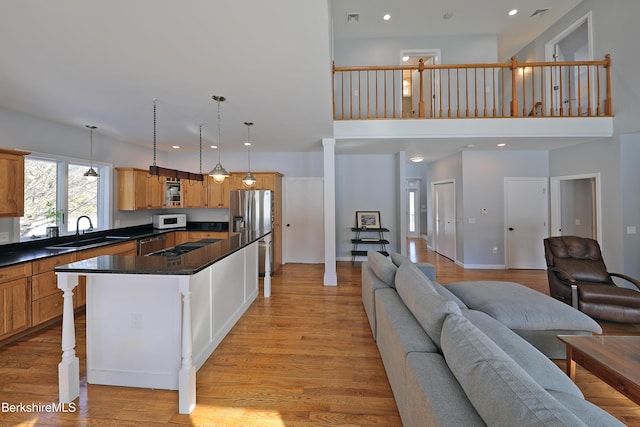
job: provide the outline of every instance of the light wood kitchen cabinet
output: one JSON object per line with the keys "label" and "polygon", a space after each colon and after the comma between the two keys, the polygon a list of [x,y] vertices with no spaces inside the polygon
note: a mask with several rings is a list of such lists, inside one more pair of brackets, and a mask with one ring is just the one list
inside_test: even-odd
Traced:
{"label": "light wood kitchen cabinet", "polygon": [[61,315],[63,310],[63,294],[61,290],[57,288],[57,277],[54,270],[56,266],[72,263],[76,261],[76,252],[61,255],[33,261],[33,275],[31,279],[31,326],[36,326],[56,317]]}
{"label": "light wood kitchen cabinet", "polygon": [[22,217],[24,214],[24,156],[31,153],[19,150],[0,149],[0,217]]}
{"label": "light wood kitchen cabinet", "polygon": [[231,177],[226,179],[221,183],[216,183],[212,177],[208,175],[208,184],[207,188],[208,190],[207,195],[209,208],[229,208],[229,190],[231,187]]}
{"label": "light wood kitchen cabinet", "polygon": [[118,210],[134,210],[159,209],[164,206],[164,188],[163,179],[156,176],[150,176],[147,170],[132,168],[116,168],[118,180],[118,194],[117,199]]}
{"label": "light wood kitchen cabinet", "polygon": [[195,232],[191,231],[193,232],[189,232],[189,241],[195,241],[203,239],[208,239],[212,238],[219,239],[227,239],[229,234],[226,232],[201,231]]}
{"label": "light wood kitchen cabinet", "polygon": [[0,269],[0,340],[27,329],[30,325],[29,318],[30,303],[28,299],[29,289],[28,284],[31,273],[32,263],[25,263]]}
{"label": "light wood kitchen cabinet", "polygon": [[183,207],[188,208],[208,208],[208,193],[207,176],[204,181],[188,180],[183,180],[181,188],[183,199]]}

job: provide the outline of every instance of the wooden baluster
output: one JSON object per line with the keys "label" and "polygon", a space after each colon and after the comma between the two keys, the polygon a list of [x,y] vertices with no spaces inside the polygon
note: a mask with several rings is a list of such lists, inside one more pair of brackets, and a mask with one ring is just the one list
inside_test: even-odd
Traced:
{"label": "wooden baluster", "polygon": [[531,96],[533,107],[533,116],[537,116],[536,112],[537,108],[535,100],[535,67],[531,67]]}
{"label": "wooden baluster", "polygon": [[501,72],[502,76],[501,81],[501,116],[504,117],[506,116],[505,111],[505,74],[504,72],[505,68],[501,68]]}
{"label": "wooden baluster", "polygon": [[[420,57],[418,66],[419,78],[419,118],[425,118],[425,108],[424,95],[423,85],[424,85],[423,81],[424,61]],[[413,87],[412,89],[412,97],[413,95]]]}
{"label": "wooden baluster", "polygon": [[448,110],[447,117],[451,118],[451,81],[450,83],[451,75],[451,69],[447,69],[447,77],[448,97],[448,104],[447,102]]}
{"label": "wooden baluster", "polygon": [[612,116],[612,101],[611,80],[611,76],[610,72],[611,66],[611,55],[606,53],[605,58],[606,62],[604,66],[606,71],[606,77],[607,81],[606,94],[607,98],[605,100],[605,116]]}
{"label": "wooden baluster", "polygon": [[526,104],[527,106],[526,98],[527,100],[526,93],[526,77],[525,75],[526,71],[526,67],[521,67],[520,72],[522,79],[522,88],[523,104],[523,108],[522,112],[524,117],[526,117],[527,113],[526,112]]}
{"label": "wooden baluster", "polygon": [[196,369],[193,363],[192,353],[193,349],[192,323],[191,312],[191,292],[189,286],[189,278],[185,276],[179,280],[179,290],[183,296],[182,325],[182,330],[181,367],[178,375],[179,383],[178,387],[179,399],[179,414],[190,414],[196,406]]}
{"label": "wooden baluster", "polygon": [[[468,69],[465,69],[465,86],[466,102],[465,117],[469,118],[469,92],[468,88],[469,84],[468,77]],[[475,91],[476,85],[474,81],[474,85],[473,86]]]}
{"label": "wooden baluster", "polygon": [[353,91],[353,75],[352,77],[353,72],[351,70],[349,73],[349,85],[350,97],[349,95],[350,103],[350,119],[353,119],[353,96],[354,98]]}
{"label": "wooden baluster", "polygon": [[376,72],[376,114],[375,118],[379,118],[379,98],[378,100],[379,93],[378,76],[379,74],[377,70]]}
{"label": "wooden baluster", "polygon": [[597,106],[596,115],[599,116],[601,115],[601,106],[600,81],[600,68],[598,65],[596,68],[596,77],[597,81],[596,85],[597,91]]}
{"label": "wooden baluster", "polygon": [[362,101],[361,96],[362,98],[361,85],[361,72],[359,69],[358,74],[358,95],[357,99],[358,103],[358,118],[362,120],[362,114],[361,109]]}
{"label": "wooden baluster", "polygon": [[493,117],[495,118],[497,115],[497,109],[496,102],[497,104],[496,93],[496,68],[492,66],[492,89],[493,95],[492,99],[493,107]]}
{"label": "wooden baluster", "polygon": [[577,79],[576,83],[577,87],[577,94],[578,112],[578,116],[582,116],[582,101],[581,103],[582,84],[580,74],[581,70],[581,66],[579,65],[578,64],[577,75]]}
{"label": "wooden baluster", "polygon": [[460,119],[460,96],[459,75],[459,68],[456,68],[456,103],[457,101],[456,110],[456,117]]}
{"label": "wooden baluster", "polygon": [[441,70],[438,70],[439,80],[439,91],[440,95],[439,100],[439,116],[437,117],[442,118],[443,116],[442,99],[442,75]]}
{"label": "wooden baluster", "polygon": [[517,88],[516,84],[517,74],[517,64],[516,57],[512,55],[511,60],[512,82],[512,90],[511,109],[511,113],[510,111],[511,116],[516,117],[518,116],[518,111]]}
{"label": "wooden baluster", "polygon": [[370,71],[368,71],[367,74],[367,118],[371,118],[370,107],[371,100],[370,99]]}
{"label": "wooden baluster", "polygon": [[560,105],[559,106],[559,114],[561,117],[564,116],[564,103],[562,98],[563,90],[563,86],[562,71],[563,67],[559,65],[559,92],[558,101]]}
{"label": "wooden baluster", "polygon": [[592,68],[591,66],[587,66],[587,87],[588,95],[587,94],[588,101],[587,110],[587,114],[590,118],[592,115],[592,101],[591,78],[591,72]]}
{"label": "wooden baluster", "polygon": [[474,68],[474,88],[475,86],[474,95],[474,117],[478,117],[478,102],[477,79],[477,68]]}
{"label": "wooden baluster", "polygon": [[344,89],[344,72],[341,72],[341,95],[342,99],[341,118],[344,119],[345,117],[345,108]]}
{"label": "wooden baluster", "polygon": [[434,70],[430,68],[430,75],[429,90],[430,108],[430,112],[429,114],[430,118],[433,118],[435,105],[434,106],[433,98],[434,74]]}
{"label": "wooden baluster", "polygon": [[541,95],[541,106],[542,104],[541,111],[541,116],[545,117],[545,89],[544,91],[545,85],[545,69],[546,68],[542,67],[540,68],[541,72],[541,83],[540,87]]}
{"label": "wooden baluster", "polygon": [[483,89],[484,109],[484,117],[487,117],[488,113],[487,106],[486,87],[487,87],[486,82],[486,67],[483,67],[483,78],[484,80],[483,85]]}
{"label": "wooden baluster", "polygon": [[567,101],[568,99],[569,108],[568,113],[569,117],[573,116],[572,95],[571,74],[572,76],[571,70],[571,66],[567,66],[567,80],[568,94]]}
{"label": "wooden baluster", "polygon": [[384,73],[384,80],[383,85],[384,95],[383,100],[384,98],[384,118],[388,118],[387,107],[387,70],[385,70]]}

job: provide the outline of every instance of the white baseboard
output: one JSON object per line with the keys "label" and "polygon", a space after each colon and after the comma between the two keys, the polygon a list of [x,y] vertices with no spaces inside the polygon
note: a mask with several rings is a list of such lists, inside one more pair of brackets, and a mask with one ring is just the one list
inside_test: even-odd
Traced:
{"label": "white baseboard", "polygon": [[506,265],[500,265],[478,264],[465,264],[457,262],[455,263],[465,269],[485,269],[502,270],[506,269]]}

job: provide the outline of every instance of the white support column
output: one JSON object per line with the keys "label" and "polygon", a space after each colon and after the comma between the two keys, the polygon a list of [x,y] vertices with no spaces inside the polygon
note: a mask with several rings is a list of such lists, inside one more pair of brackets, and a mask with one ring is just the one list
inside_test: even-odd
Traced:
{"label": "white support column", "polygon": [[335,231],[336,227],[335,220],[335,200],[336,196],[335,191],[335,138],[323,138],[322,142],[324,155],[323,159],[324,177],[324,255],[325,261],[324,286],[337,286],[336,253],[336,242]]}
{"label": "white support column", "polygon": [[76,342],[75,337],[74,312],[73,303],[73,290],[77,284],[77,275],[72,275],[68,273],[57,273],[57,287],[63,291],[63,315],[61,344],[62,350],[62,359],[58,366],[59,386],[59,403],[70,403],[79,396],[79,360],[76,356],[75,349]]}
{"label": "white support column", "polygon": [[263,283],[264,290],[263,290],[265,299],[271,297],[271,261],[270,256],[272,241],[272,235],[268,233],[263,239],[265,245],[265,260],[264,258],[265,273]]}
{"label": "white support column", "polygon": [[189,275],[179,279],[179,289],[183,297],[182,336],[182,359],[181,368],[179,372],[179,386],[178,390],[179,396],[179,413],[184,414],[190,414],[196,406],[196,369],[194,364],[192,355],[193,343],[191,313],[191,293],[189,283]]}

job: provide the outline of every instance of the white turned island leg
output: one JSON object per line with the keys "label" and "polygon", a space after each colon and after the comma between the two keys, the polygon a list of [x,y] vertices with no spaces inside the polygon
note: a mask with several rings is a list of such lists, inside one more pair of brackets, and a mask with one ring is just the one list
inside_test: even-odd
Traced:
{"label": "white turned island leg", "polygon": [[62,359],[58,366],[59,386],[59,399],[60,403],[71,403],[75,398],[79,397],[79,360],[75,353],[75,333],[73,299],[73,290],[77,284],[77,276],[63,273],[57,273],[58,288],[63,291],[63,311],[62,334],[61,347],[62,345]]}
{"label": "white turned island leg", "polygon": [[180,291],[183,296],[182,340],[182,357],[181,368],[179,372],[179,413],[184,414],[190,414],[196,406],[196,369],[194,364],[192,355],[193,349],[192,324],[191,307],[191,294],[188,277],[179,284]]}
{"label": "white turned island leg", "polygon": [[271,295],[271,263],[270,254],[272,241],[271,234],[267,234],[269,235],[264,236],[263,240],[265,243],[265,258],[264,262],[265,272],[263,284],[264,284],[264,297],[268,299]]}

